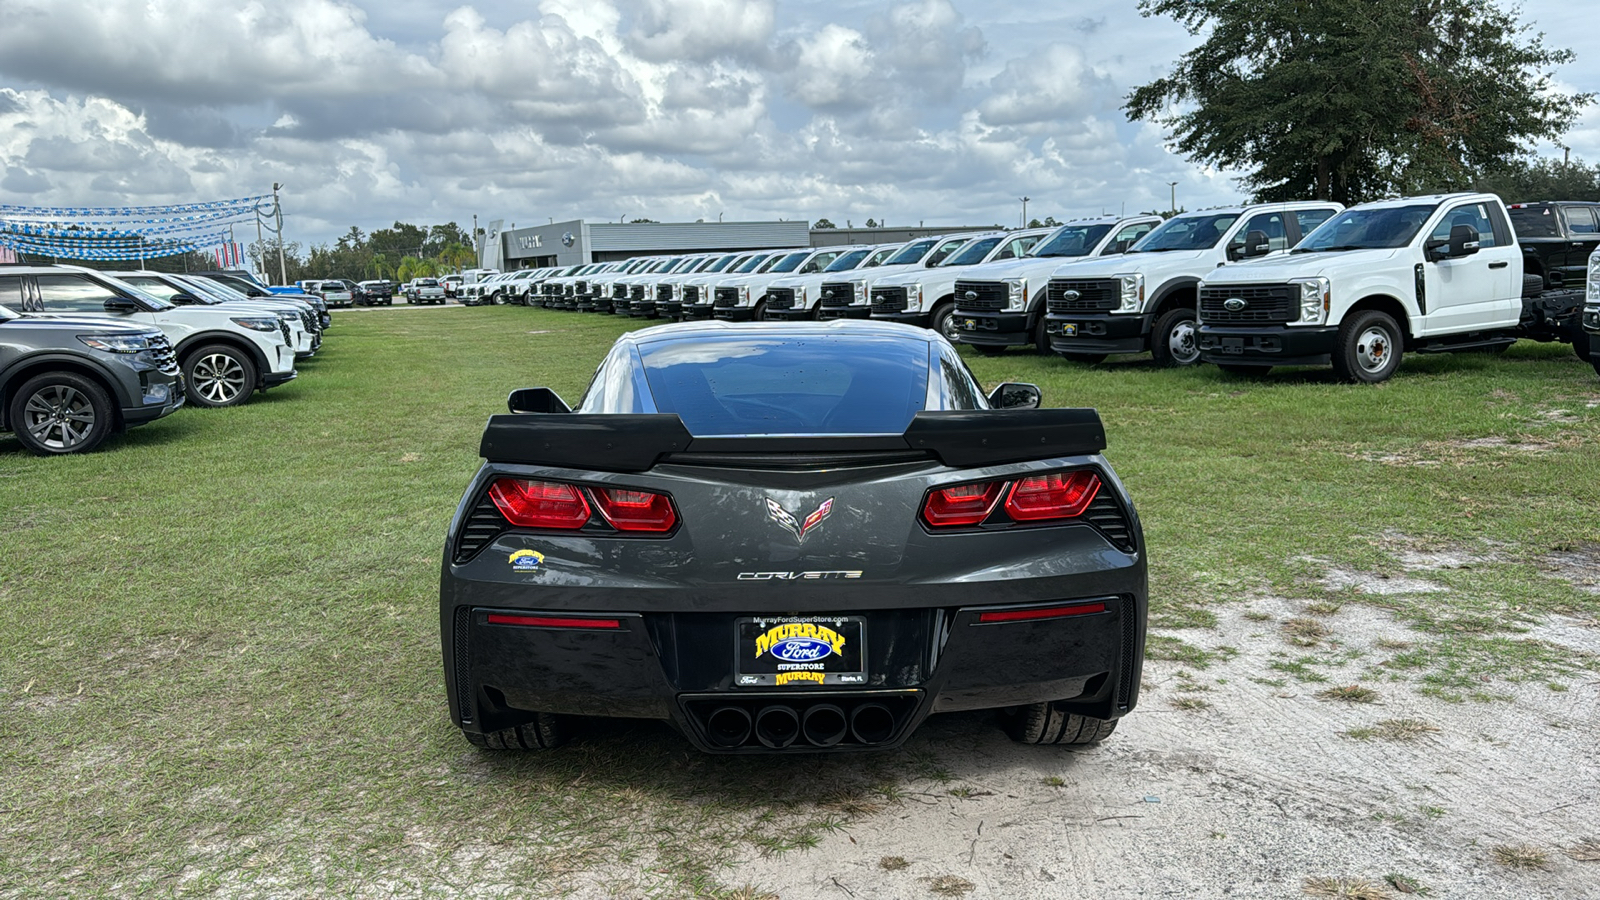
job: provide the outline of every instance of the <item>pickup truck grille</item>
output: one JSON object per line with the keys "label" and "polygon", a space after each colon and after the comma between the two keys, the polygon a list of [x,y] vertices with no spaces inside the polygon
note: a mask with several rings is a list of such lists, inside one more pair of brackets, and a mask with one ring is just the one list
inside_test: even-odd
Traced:
{"label": "pickup truck grille", "polygon": [[[1278,284],[1274,285],[1219,285],[1203,286],[1199,293],[1199,319],[1204,322],[1239,323],[1285,323],[1299,317],[1296,299],[1299,289],[1297,285]],[[1245,301],[1245,307],[1235,310],[1227,309],[1226,302],[1232,298]]]}
{"label": "pickup truck grille", "polygon": [[841,308],[851,306],[853,297],[853,286],[849,283],[825,283],[820,286],[820,306],[830,308]]}
{"label": "pickup truck grille", "polygon": [[696,304],[700,302],[701,288],[698,286],[685,286],[683,289],[683,296],[682,303],[686,306]]}
{"label": "pickup truck grille", "polygon": [[[1081,281],[1052,279],[1046,287],[1047,311],[1053,313],[1064,313],[1090,311],[1110,311],[1120,306],[1120,288],[1118,282],[1111,280],[1091,280]],[[1074,291],[1076,296],[1066,296]]]}
{"label": "pickup truck grille", "polygon": [[589,286],[588,282],[584,281],[575,282],[574,288],[575,294],[587,294]]}
{"label": "pickup truck grille", "polygon": [[175,353],[169,340],[163,335],[155,335],[150,338],[150,353],[162,373],[170,375],[177,375],[179,371]]}
{"label": "pickup truck grille", "polygon": [[570,284],[565,287],[565,297],[574,297],[576,293],[575,286],[576,285]]}
{"label": "pickup truck grille", "polygon": [[954,292],[956,309],[964,311],[999,311],[1006,308],[1008,297],[1008,288],[1004,282],[973,282],[957,280]]}
{"label": "pickup truck grille", "polygon": [[658,303],[670,302],[673,294],[673,287],[669,284],[661,284],[656,287],[655,297]]}
{"label": "pickup truck grille", "polygon": [[905,311],[907,307],[907,287],[874,287],[871,292],[871,305],[873,313],[900,313]]}
{"label": "pickup truck grille", "polygon": [[635,303],[642,302],[645,296],[645,287],[642,285],[633,285],[629,292],[629,299]]}
{"label": "pickup truck grille", "polygon": [[728,288],[720,287],[714,289],[714,308],[734,308],[737,304],[738,293],[736,288],[726,287]]}
{"label": "pickup truck grille", "polygon": [[795,302],[795,291],[791,288],[770,288],[767,293],[767,310],[790,310],[794,308]]}
{"label": "pickup truck grille", "polygon": [[614,284],[611,288],[611,295],[614,300],[627,298],[627,286],[623,284]]}

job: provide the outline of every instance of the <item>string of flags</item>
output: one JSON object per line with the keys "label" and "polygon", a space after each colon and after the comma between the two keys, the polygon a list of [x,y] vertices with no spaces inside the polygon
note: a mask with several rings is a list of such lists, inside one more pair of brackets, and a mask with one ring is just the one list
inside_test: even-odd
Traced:
{"label": "string of flags", "polygon": [[15,264],[20,252],[40,257],[97,260],[135,260],[210,250],[220,265],[237,266],[243,263],[243,246],[233,241],[231,225],[253,221],[272,212],[270,194],[210,202],[157,206],[103,207],[35,207],[0,204],[0,264]]}

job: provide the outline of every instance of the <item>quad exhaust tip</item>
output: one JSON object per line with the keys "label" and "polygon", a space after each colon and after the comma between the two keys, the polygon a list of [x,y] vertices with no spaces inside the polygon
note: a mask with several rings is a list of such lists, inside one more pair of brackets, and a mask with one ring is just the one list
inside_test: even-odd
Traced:
{"label": "quad exhaust tip", "polygon": [[710,742],[718,747],[731,749],[742,745],[750,735],[752,724],[751,715],[745,710],[735,706],[724,706],[713,711],[707,719],[707,731]]}
{"label": "quad exhaust tip", "polygon": [[755,717],[755,734],[760,743],[771,749],[783,749],[792,744],[800,732],[800,719],[792,707],[774,704],[762,708]]}
{"label": "quad exhaust tip", "polygon": [[848,725],[845,714],[841,708],[832,704],[817,704],[807,709],[802,719],[801,728],[802,734],[809,744],[820,747],[830,747],[839,743],[847,735]]}
{"label": "quad exhaust tip", "polygon": [[880,704],[866,703],[855,708],[850,715],[850,731],[857,741],[863,744],[872,745],[882,743],[890,739],[894,731],[894,717],[888,708]]}

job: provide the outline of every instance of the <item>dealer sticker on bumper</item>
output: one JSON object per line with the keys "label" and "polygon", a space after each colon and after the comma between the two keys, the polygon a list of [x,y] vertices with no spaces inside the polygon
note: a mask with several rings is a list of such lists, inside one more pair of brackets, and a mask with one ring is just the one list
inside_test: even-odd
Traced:
{"label": "dealer sticker on bumper", "polygon": [[959,327],[963,330],[977,330],[978,326],[977,320],[970,318],[966,318],[959,321]]}
{"label": "dealer sticker on bumper", "polygon": [[1058,323],[1057,327],[1054,329],[1053,333],[1066,337],[1077,337],[1078,327],[1075,323]]}
{"label": "dealer sticker on bumper", "polygon": [[861,685],[866,683],[864,659],[865,621],[863,617],[774,617],[739,619],[736,625],[736,685],[742,686],[837,685]]}

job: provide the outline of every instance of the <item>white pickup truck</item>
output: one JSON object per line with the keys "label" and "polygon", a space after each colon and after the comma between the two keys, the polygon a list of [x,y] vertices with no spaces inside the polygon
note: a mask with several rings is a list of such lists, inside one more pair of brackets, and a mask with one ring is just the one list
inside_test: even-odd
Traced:
{"label": "white pickup truck", "polygon": [[[1523,337],[1539,340],[1571,340],[1571,331],[1560,324],[1578,314],[1582,291],[1545,291],[1542,277],[1524,277],[1523,254],[1500,198],[1492,194],[1463,193],[1395,199],[1355,206],[1328,220],[1287,254],[1219,269],[1206,275],[1199,284],[1200,357],[1234,373],[1259,374],[1277,365],[1331,365],[1342,380],[1379,383],[1393,376],[1405,353],[1503,349]],[[1552,305],[1566,310],[1550,316]]]}
{"label": "white pickup truck", "polygon": [[1600,374],[1600,250],[1596,250],[1587,261],[1586,298],[1582,316],[1582,327],[1589,336],[1590,360],[1598,374]]}
{"label": "white pickup truck", "polygon": [[1204,276],[1243,260],[1284,252],[1343,206],[1329,202],[1288,202],[1203,210],[1174,216],[1144,236],[1121,256],[1067,262],[1055,271],[1047,286],[1045,331],[1052,350],[1066,358],[1089,363],[1098,362],[1109,354],[1149,351],[1157,365],[1168,367],[1193,365],[1201,360],[1195,340],[1196,286]]}

